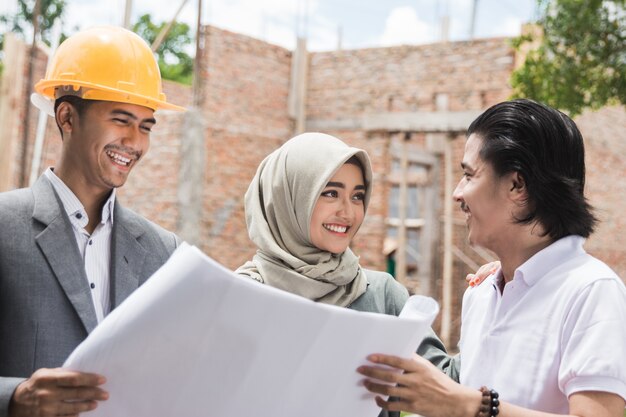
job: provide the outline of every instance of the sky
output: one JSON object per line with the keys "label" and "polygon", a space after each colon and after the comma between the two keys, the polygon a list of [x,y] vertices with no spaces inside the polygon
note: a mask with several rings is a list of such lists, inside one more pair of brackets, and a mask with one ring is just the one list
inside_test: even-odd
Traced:
{"label": "sky", "polygon": [[[442,21],[448,20],[448,40],[469,40],[473,0],[203,0],[202,22],[267,41],[290,49],[294,48],[296,35],[307,38],[308,50],[323,51],[340,48],[349,49],[438,42],[442,36]],[[537,0],[477,0],[475,38],[519,35],[521,24],[534,20]],[[66,0],[67,6],[62,30],[69,35],[79,29],[101,24],[122,25],[126,0]],[[156,22],[169,21],[180,7],[182,0],[132,0],[132,22],[143,14],[150,13]],[[178,20],[189,24],[195,33],[197,0],[188,0],[183,7]],[[0,15],[17,11],[17,0],[1,0],[0,5]]]}

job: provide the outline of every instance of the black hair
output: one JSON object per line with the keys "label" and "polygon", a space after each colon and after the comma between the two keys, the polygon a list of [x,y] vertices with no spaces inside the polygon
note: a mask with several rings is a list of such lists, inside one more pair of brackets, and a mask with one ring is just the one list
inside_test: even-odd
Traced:
{"label": "black hair", "polygon": [[[58,108],[61,103],[66,102],[70,103],[77,113],[80,116],[84,115],[90,105],[96,101],[92,100],[84,99],[78,96],[74,95],[65,95],[56,99],[54,103],[54,114],[56,114]],[[61,136],[64,134],[57,120],[57,127],[59,128]],[[55,119],[56,122],[56,115]]]}
{"label": "black hair", "polygon": [[367,177],[366,173],[365,168],[361,160],[355,155],[352,155],[343,165],[348,164],[354,165],[358,167],[359,167],[364,180],[366,182],[365,186],[369,188],[370,184],[367,183]]}
{"label": "black hair", "polygon": [[365,177],[364,170],[364,168],[359,158],[355,155],[351,156],[344,164],[348,164],[355,165],[359,167],[363,173],[364,178]]}
{"label": "black hair", "polygon": [[556,240],[569,235],[579,235],[587,238],[593,231],[598,219],[592,213],[593,209],[584,196],[585,172],[585,155],[582,135],[573,120],[561,112],[545,105],[528,99],[517,99],[494,105],[474,120],[468,129],[467,135],[475,134],[482,140],[481,159],[491,164],[496,175],[501,177],[512,172],[517,172],[524,179],[528,196],[525,204],[529,211],[524,217],[516,219],[517,223],[528,224],[538,221],[545,228],[545,234]]}

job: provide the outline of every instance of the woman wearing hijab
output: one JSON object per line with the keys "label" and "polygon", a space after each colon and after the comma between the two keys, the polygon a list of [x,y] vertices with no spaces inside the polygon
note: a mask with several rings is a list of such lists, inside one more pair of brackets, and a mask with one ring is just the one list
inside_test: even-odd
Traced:
{"label": "woman wearing hijab", "polygon": [[247,275],[258,281],[316,301],[358,310],[398,315],[408,296],[406,289],[386,273],[363,269],[349,245],[362,223],[371,195],[372,172],[369,157],[365,151],[351,147],[331,136],[319,133],[306,133],[293,138],[271,154],[262,162],[245,196],[246,219],[250,237],[258,248],[257,254],[236,271],[241,274]]}
{"label": "woman wearing hijab", "polygon": [[[305,133],[292,138],[271,154],[261,163],[245,195],[246,219],[250,238],[258,247],[256,255],[237,270],[239,274],[246,275],[262,283],[320,302],[362,311],[398,315],[408,298],[408,291],[388,273],[362,268],[357,257],[348,246],[361,225],[370,200],[372,189],[372,171],[369,157],[364,150],[350,147],[335,137],[320,133]],[[458,379],[459,363],[447,355],[442,344],[433,332],[423,342],[418,352],[452,377]]]}

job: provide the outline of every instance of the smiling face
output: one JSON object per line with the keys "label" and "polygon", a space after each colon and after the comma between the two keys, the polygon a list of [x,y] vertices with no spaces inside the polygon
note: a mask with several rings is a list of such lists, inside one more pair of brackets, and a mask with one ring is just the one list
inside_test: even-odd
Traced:
{"label": "smiling face", "polygon": [[60,162],[55,171],[70,188],[74,185],[97,192],[108,192],[112,189],[124,185],[130,172],[139,160],[148,150],[150,142],[150,132],[155,122],[152,109],[132,104],[102,101],[97,101],[89,104],[80,115],[69,103],[62,103],[57,112],[59,123],[64,135],[63,154]]}
{"label": "smiling face", "polygon": [[344,164],[334,175],[323,190],[315,205],[311,218],[310,229],[310,237],[313,245],[322,250],[337,254],[344,253],[363,221],[365,212],[364,203],[366,188],[361,168],[353,164]]}
{"label": "smiling face", "polygon": [[499,249],[501,245],[506,245],[507,239],[511,236],[511,232],[515,233],[515,225],[513,216],[517,208],[510,197],[513,183],[510,179],[511,175],[497,177],[491,165],[482,159],[479,154],[482,146],[482,139],[473,134],[467,139],[462,165],[464,173],[453,194],[453,198],[460,203],[461,209],[465,214],[468,231],[468,237],[470,244],[480,246],[495,251]]}

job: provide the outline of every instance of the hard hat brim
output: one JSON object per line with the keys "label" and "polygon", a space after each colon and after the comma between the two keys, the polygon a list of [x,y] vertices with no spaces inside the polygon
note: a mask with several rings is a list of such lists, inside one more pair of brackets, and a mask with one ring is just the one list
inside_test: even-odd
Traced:
{"label": "hard hat brim", "polygon": [[118,89],[82,81],[56,80],[40,80],[35,86],[35,91],[44,97],[54,99],[55,95],[55,88],[62,86],[71,86],[75,89],[84,88],[86,92],[81,96],[84,99],[108,101],[134,104],[150,108],[156,111],[161,110],[186,111],[185,108],[165,101],[135,93],[130,91],[125,91]]}

